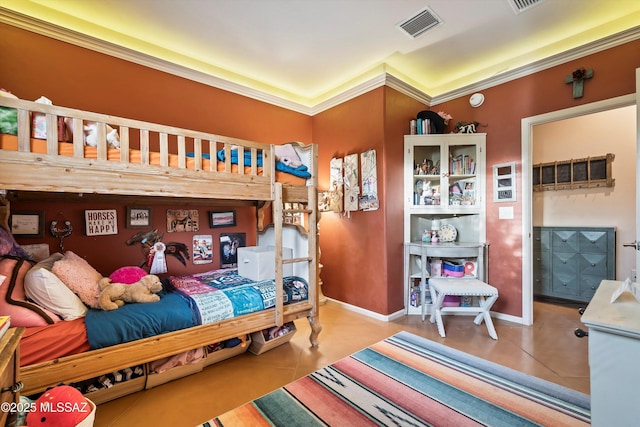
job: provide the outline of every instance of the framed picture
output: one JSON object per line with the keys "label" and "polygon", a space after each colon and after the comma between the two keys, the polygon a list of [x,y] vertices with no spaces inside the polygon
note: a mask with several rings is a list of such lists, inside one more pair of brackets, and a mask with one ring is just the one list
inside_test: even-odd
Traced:
{"label": "framed picture", "polygon": [[126,228],[150,228],[152,223],[151,216],[151,208],[139,207],[127,207],[126,220]]}
{"label": "framed picture", "polygon": [[195,235],[193,238],[193,264],[200,264],[211,263],[213,260],[213,241],[211,235]]}
{"label": "framed picture", "polygon": [[199,211],[196,209],[186,210],[188,209],[181,209],[175,210],[169,209],[167,212],[167,232],[199,232]]}
{"label": "framed picture", "polygon": [[209,211],[209,220],[210,228],[225,227],[236,226],[236,213],[233,209],[229,211]]}
{"label": "framed picture", "polygon": [[224,234],[220,235],[220,264],[221,268],[233,268],[237,267],[237,248],[246,246],[246,233],[234,233],[232,234]]}
{"label": "framed picture", "polygon": [[84,210],[85,218],[85,230],[87,236],[106,235],[111,235],[118,234],[116,209],[103,209],[99,210]]}
{"label": "framed picture", "polygon": [[44,214],[40,211],[16,211],[11,214],[10,221],[10,227],[12,235],[28,237],[44,237]]}

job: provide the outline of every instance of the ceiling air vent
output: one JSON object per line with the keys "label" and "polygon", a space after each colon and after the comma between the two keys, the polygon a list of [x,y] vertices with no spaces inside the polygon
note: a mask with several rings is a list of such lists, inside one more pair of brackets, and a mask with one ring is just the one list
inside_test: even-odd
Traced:
{"label": "ceiling air vent", "polygon": [[507,0],[510,5],[516,14],[522,13],[523,12],[536,5],[542,2],[544,0]]}
{"label": "ceiling air vent", "polygon": [[442,23],[442,22],[428,7],[414,16],[398,24],[398,27],[412,37],[416,38],[428,30]]}

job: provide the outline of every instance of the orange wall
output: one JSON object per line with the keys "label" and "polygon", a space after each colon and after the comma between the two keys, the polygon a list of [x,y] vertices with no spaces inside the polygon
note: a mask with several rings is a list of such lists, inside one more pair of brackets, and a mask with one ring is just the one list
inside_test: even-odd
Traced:
{"label": "orange wall", "polygon": [[[385,298],[387,286],[385,274],[386,254],[384,248],[384,228],[385,220],[383,204],[377,211],[365,212],[352,212],[350,218],[331,212],[322,213],[320,224],[320,236],[323,289],[325,295],[351,304],[378,312],[384,312],[387,302]],[[384,90],[380,88],[313,116],[314,142],[319,144],[319,189],[329,189],[329,163],[332,157],[341,158],[348,154],[361,153],[370,149],[375,149],[380,157],[383,146],[383,110]],[[379,198],[384,201],[384,189],[379,184],[378,191]]]}
{"label": "orange wall", "polygon": [[[192,241],[194,235],[211,235],[213,247],[213,259],[211,263],[203,264],[194,264],[192,258],[186,262],[186,266],[180,263],[176,257],[166,255],[168,274],[176,275],[203,272],[220,267],[220,234],[245,233],[247,246],[256,245],[255,207],[232,207],[236,212],[236,226],[220,228],[209,228],[208,211],[226,211],[226,207],[213,207],[155,204],[150,206],[132,202],[128,206],[142,206],[151,208],[152,227],[143,229],[126,228],[125,218],[127,204],[74,202],[66,200],[62,202],[12,202],[12,210],[37,211],[44,211],[45,229],[44,238],[28,238],[17,236],[16,240],[22,245],[47,243],[51,253],[60,251],[59,240],[48,233],[51,221],[61,221],[60,212],[65,220],[70,221],[73,228],[72,235],[63,239],[64,251],[71,251],[85,258],[89,264],[106,277],[119,267],[139,264],[145,259],[140,243],[128,246],[125,242],[140,231],[147,231],[155,229],[164,234],[163,243],[175,242],[184,243],[192,256]],[[116,209],[118,235],[85,236],[84,209]],[[168,209],[198,209],[199,232],[167,232],[167,213]]]}
{"label": "orange wall", "polygon": [[382,314],[389,314],[403,309],[403,213],[402,195],[403,175],[403,136],[409,131],[409,122],[424,105],[392,89],[384,87],[377,89],[316,115],[313,120],[314,142],[319,144],[319,180],[321,189],[329,189],[329,161],[333,158],[375,149],[377,158],[378,195],[381,207],[376,211],[354,212],[348,217],[331,212],[322,214],[320,225],[320,235],[323,289],[324,294],[335,299]]}
{"label": "orange wall", "polygon": [[[498,207],[510,206],[509,203],[493,203],[492,166],[499,163],[516,161],[518,172],[518,194],[522,195],[521,134],[521,119],[553,111],[624,95],[635,93],[635,69],[640,67],[640,41],[635,41],[607,50],[506,83],[480,91],[485,95],[485,103],[480,108],[473,108],[469,105],[467,96],[435,106],[434,110],[443,110],[453,115],[453,121],[476,121],[486,125],[478,130],[487,133],[487,239],[490,244],[489,257],[489,282],[498,288],[501,296],[494,306],[494,310],[516,316],[522,316],[522,197],[512,204],[515,218],[511,220],[498,220]],[[584,84],[584,97],[577,99],[572,98],[572,85],[564,83],[565,77],[581,66],[594,71],[594,76]]]}
{"label": "orange wall", "polygon": [[29,32],[4,24],[0,24],[0,87],[7,89],[22,99],[34,100],[44,95],[57,105],[119,116],[228,136],[270,143],[284,143],[288,141],[311,143],[311,117],[182,78]]}

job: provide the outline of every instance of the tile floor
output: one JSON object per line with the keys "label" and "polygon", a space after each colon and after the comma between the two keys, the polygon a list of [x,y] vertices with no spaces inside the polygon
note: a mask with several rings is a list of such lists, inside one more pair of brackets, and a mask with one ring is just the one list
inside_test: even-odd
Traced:
{"label": "tile floor", "polygon": [[494,320],[499,339],[495,341],[489,338],[485,325],[475,326],[469,316],[445,316],[446,339],[439,336],[435,324],[421,321],[419,316],[404,317],[392,322],[379,321],[349,310],[334,302],[330,301],[321,307],[320,314],[323,327],[318,348],[309,348],[308,337],[310,328],[306,319],[296,320],[297,332],[290,342],[258,356],[246,353],[205,368],[202,372],[147,390],[135,393],[98,406],[95,427],[119,427],[139,425],[170,426],[194,426],[355,352],[399,331],[405,330],[475,355],[589,394],[588,338],[579,339],[574,334],[575,327],[585,328],[576,307],[538,302],[534,303],[534,326],[528,327],[501,320]]}

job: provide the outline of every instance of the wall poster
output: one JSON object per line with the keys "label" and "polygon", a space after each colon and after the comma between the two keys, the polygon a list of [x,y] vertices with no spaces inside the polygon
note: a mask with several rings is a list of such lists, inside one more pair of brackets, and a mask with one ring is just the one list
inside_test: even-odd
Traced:
{"label": "wall poster", "polygon": [[330,182],[328,206],[328,210],[339,213],[343,212],[343,158],[332,158],[330,164]]}
{"label": "wall poster", "polygon": [[358,210],[359,181],[358,170],[358,154],[352,154],[344,157],[344,211],[349,212]]}
{"label": "wall poster", "polygon": [[359,201],[361,210],[366,211],[371,211],[379,209],[379,202],[377,188],[376,151],[372,149],[361,154],[362,187],[362,194]]}
{"label": "wall poster", "polygon": [[212,235],[195,235],[193,238],[193,264],[201,264],[212,263],[213,259],[213,250]]}

